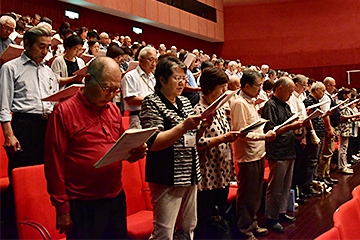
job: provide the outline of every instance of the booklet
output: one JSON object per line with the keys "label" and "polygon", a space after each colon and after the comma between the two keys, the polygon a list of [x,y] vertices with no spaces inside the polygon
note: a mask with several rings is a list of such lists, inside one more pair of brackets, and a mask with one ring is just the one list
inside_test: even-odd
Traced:
{"label": "booklet", "polygon": [[23,40],[23,35],[17,35],[15,39],[13,40],[17,43],[16,44],[20,45],[20,44]]}
{"label": "booklet", "polygon": [[262,118],[260,118],[260,119],[249,125],[240,131],[240,133],[247,133],[252,131],[260,127],[264,124],[270,121]]}
{"label": "booklet", "polygon": [[86,64],[90,62],[95,58],[95,56],[88,54],[84,53],[80,55],[79,58],[81,58],[85,63]]}
{"label": "booklet", "polygon": [[184,61],[184,63],[187,67],[188,69],[195,58],[196,56],[196,55],[192,53],[189,53]]}
{"label": "booklet", "polygon": [[55,37],[52,37],[51,40],[51,46],[53,47],[59,45],[64,43],[59,39]]}
{"label": "booklet", "polygon": [[266,101],[266,100],[259,98],[255,100],[255,105],[258,105]]}
{"label": "booklet", "polygon": [[329,109],[328,112],[330,112],[337,108],[338,108],[343,104],[349,101],[351,99],[347,99],[343,101],[340,100],[338,104],[335,106]]}
{"label": "booklet", "polygon": [[9,44],[9,45],[1,55],[0,58],[2,61],[2,63],[9,61],[18,57],[20,57],[20,56],[24,50],[25,49],[21,46],[16,44]]}
{"label": "booklet", "polygon": [[313,119],[323,115],[325,113],[319,109],[317,109],[312,113],[308,116],[308,117],[303,120],[304,123],[309,121]]}
{"label": "booklet", "polygon": [[84,67],[74,72],[73,75],[85,76],[86,74],[86,72],[88,65],[87,63]]}
{"label": "booklet", "polygon": [[125,131],[118,140],[112,147],[99,161],[94,164],[95,168],[97,168],[105,166],[121,160],[127,160],[131,156],[129,152],[133,149],[139,147],[149,139],[155,132],[158,128],[154,126],[153,128],[141,129],[130,129]]}
{"label": "booklet", "polygon": [[313,108],[318,107],[330,102],[330,99],[328,99],[322,102],[320,102],[316,104],[311,105],[306,108],[308,110]]}
{"label": "booklet", "polygon": [[294,121],[298,119],[299,117],[297,113],[294,113],[296,114],[292,114],[294,115],[292,116],[284,122],[281,124],[274,127],[273,131],[275,131],[275,132],[282,127],[288,124],[289,124]]}
{"label": "booklet", "polygon": [[342,109],[343,109],[359,101],[360,99],[358,98],[356,99],[341,107],[339,108]]}
{"label": "booklet", "polygon": [[139,64],[139,62],[137,61],[130,61],[128,67],[126,71],[126,73],[132,70],[136,69]]}
{"label": "booklet", "polygon": [[101,57],[106,56],[106,50],[100,49],[102,50],[99,50],[97,57]]}
{"label": "booklet", "polygon": [[74,84],[56,93],[40,100],[45,101],[47,101],[58,102],[63,99],[65,99],[74,95],[78,92],[81,87],[84,87],[84,84]]}
{"label": "booklet", "polygon": [[209,106],[202,114],[202,118],[205,118],[209,116],[215,112],[218,109],[226,103],[229,99],[235,95],[237,91],[232,91],[228,90],[225,92]]}

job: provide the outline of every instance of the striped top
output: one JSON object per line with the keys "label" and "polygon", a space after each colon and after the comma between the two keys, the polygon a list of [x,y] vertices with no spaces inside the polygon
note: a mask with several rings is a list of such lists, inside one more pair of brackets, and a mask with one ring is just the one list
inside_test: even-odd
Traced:
{"label": "striped top", "polygon": [[[184,147],[184,135],[179,139],[170,147],[161,151],[151,151],[150,148],[159,132],[169,130],[182,122],[188,117],[194,114],[194,112],[190,102],[186,97],[180,96],[176,98],[176,102],[177,108],[159,91],[154,92],[156,93],[146,96],[142,103],[142,108],[139,115],[141,122],[142,128],[158,127],[158,132],[147,142],[149,150],[148,151],[146,165],[146,181],[148,182],[173,186],[187,186],[195,184],[201,180],[199,160],[197,151],[195,147]],[[190,134],[197,134],[197,129],[186,132]]]}

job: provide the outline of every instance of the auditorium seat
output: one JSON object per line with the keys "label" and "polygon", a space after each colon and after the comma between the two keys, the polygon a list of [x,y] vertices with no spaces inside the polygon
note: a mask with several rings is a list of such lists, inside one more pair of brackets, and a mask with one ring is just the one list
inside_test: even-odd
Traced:
{"label": "auditorium seat", "polygon": [[144,158],[134,163],[130,163],[126,161],[123,161],[122,179],[123,185],[124,190],[126,195],[127,209],[127,218],[128,238],[133,239],[145,239],[149,238],[153,228],[153,213],[151,209],[150,209],[146,200],[146,196],[145,192],[147,192],[149,188],[144,188],[142,173],[140,169],[140,164],[143,164]]}
{"label": "auditorium seat", "polygon": [[65,239],[65,234],[60,234],[58,230],[56,230],[56,213],[55,209],[51,204],[50,197],[47,191],[46,181],[44,171],[44,165],[36,165],[27,167],[15,168],[12,173],[15,207],[16,217],[19,239]]}
{"label": "auditorium seat", "polygon": [[236,200],[237,192],[237,185],[235,185],[231,184],[229,188],[229,193],[228,195],[227,202],[230,203],[234,202]]}
{"label": "auditorium seat", "polygon": [[360,200],[360,185],[357,186],[353,189],[352,194],[353,198],[356,198]]}
{"label": "auditorium seat", "polygon": [[339,240],[340,238],[339,231],[336,227],[332,227],[331,229],[325,232],[316,238],[314,239],[317,240]]}
{"label": "auditorium seat", "polygon": [[[0,190],[1,194],[5,193],[6,190],[9,185],[8,168],[8,160],[7,155],[4,148],[1,145],[0,150]],[[0,126],[0,144],[3,145],[5,141],[2,128]]]}
{"label": "auditorium seat", "polygon": [[123,116],[122,119],[124,125],[124,129],[127,130],[129,126],[129,116]]}
{"label": "auditorium seat", "polygon": [[339,231],[340,239],[359,239],[360,235],[360,206],[358,201],[358,199],[354,199],[354,198],[350,200],[341,205],[334,213],[333,217],[334,225]]}

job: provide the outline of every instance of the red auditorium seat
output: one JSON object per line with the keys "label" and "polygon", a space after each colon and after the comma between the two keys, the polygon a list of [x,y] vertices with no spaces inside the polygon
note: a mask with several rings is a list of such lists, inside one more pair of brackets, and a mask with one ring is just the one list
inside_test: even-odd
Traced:
{"label": "red auditorium seat", "polygon": [[51,204],[50,197],[47,191],[46,181],[44,171],[44,165],[37,165],[35,166],[23,167],[14,169],[12,173],[16,216],[19,239],[65,239],[65,234],[60,234],[58,230],[56,230],[56,214],[55,209]]}
{"label": "red auditorium seat", "polygon": [[127,130],[129,126],[129,116],[123,116],[122,119],[124,125],[124,129]]}
{"label": "red auditorium seat", "polygon": [[340,239],[339,230],[335,227],[332,228],[319,236],[314,240],[338,240]]}
{"label": "red auditorium seat", "polygon": [[145,192],[149,189],[144,187],[142,172],[140,169],[140,165],[143,164],[144,158],[134,163],[130,163],[126,161],[123,161],[122,179],[123,183],[123,187],[126,195],[127,209],[127,220],[128,238],[133,239],[148,239],[153,229],[153,214],[152,210],[148,208],[148,205],[146,201],[146,196]]}
{"label": "red auditorium seat", "polygon": [[360,185],[357,186],[353,189],[352,194],[353,198],[356,198],[360,200]]}
{"label": "red auditorium seat", "polygon": [[360,205],[358,201],[359,200],[354,198],[350,200],[341,205],[334,213],[333,217],[334,225],[339,231],[340,239],[359,239],[360,235]]}
{"label": "red auditorium seat", "polygon": [[[8,160],[7,155],[4,148],[2,147],[0,147],[0,190],[1,194],[4,193],[9,185],[8,170]],[[5,141],[5,140],[2,129],[0,126],[0,144],[3,145]]]}

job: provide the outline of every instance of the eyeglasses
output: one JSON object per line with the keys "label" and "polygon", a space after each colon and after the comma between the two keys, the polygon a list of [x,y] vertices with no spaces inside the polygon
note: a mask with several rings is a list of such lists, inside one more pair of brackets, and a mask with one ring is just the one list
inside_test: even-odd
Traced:
{"label": "eyeglasses", "polygon": [[186,76],[175,76],[172,78],[176,80],[175,81],[179,82],[182,81],[189,82],[189,78]]}
{"label": "eyeglasses", "polygon": [[114,93],[118,90],[116,89],[109,90],[111,89],[107,87],[108,88],[103,87],[102,85],[98,80],[93,74],[90,74],[91,76],[98,84],[104,92],[113,93]]}
{"label": "eyeglasses", "polygon": [[158,59],[154,58],[143,58],[149,61],[151,63],[157,63],[158,61]]}
{"label": "eyeglasses", "polygon": [[0,24],[2,28],[6,31],[8,31],[12,32],[16,29],[14,28],[10,28],[12,27],[5,26],[2,24]]}

